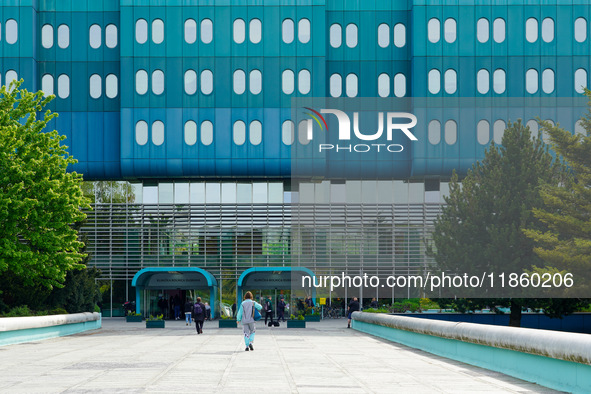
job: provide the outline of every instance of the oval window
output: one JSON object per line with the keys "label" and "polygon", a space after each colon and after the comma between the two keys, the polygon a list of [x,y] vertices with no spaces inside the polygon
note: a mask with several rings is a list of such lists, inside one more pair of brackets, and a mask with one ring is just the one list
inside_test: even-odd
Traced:
{"label": "oval window", "polygon": [[136,92],[141,95],[143,95],[147,93],[148,89],[148,75],[146,71],[144,70],[138,70],[136,73]]}
{"label": "oval window", "polygon": [[437,18],[433,18],[429,20],[427,28],[428,28],[428,40],[432,43],[437,43],[440,39],[440,22]]}
{"label": "oval window", "polygon": [[439,144],[439,143],[441,139],[441,127],[440,122],[436,120],[433,120],[429,122],[428,129],[428,138],[429,142],[433,145]]}
{"label": "oval window", "polygon": [[334,48],[339,48],[342,44],[342,29],[340,25],[338,24],[332,24],[329,31],[330,41],[330,45]]}
{"label": "oval window", "polygon": [[[70,43],[70,30],[68,25],[63,24],[58,27],[58,46],[63,49],[64,49],[68,47]],[[107,40],[107,44],[108,46],[108,42]]]}
{"label": "oval window", "polygon": [[444,74],[445,88],[446,93],[450,94],[454,94],[457,90],[457,75],[456,71],[452,69],[448,69]]}
{"label": "oval window", "polygon": [[358,93],[358,78],[356,74],[351,73],[347,75],[346,80],[346,95],[349,97],[356,97]]}
{"label": "oval window", "polygon": [[477,23],[477,38],[480,43],[486,43],[489,39],[489,23],[488,19],[484,18],[480,18]]}
{"label": "oval window", "polygon": [[342,93],[342,77],[338,74],[332,74],[330,78],[330,95],[333,97],[340,97]]}
{"label": "oval window", "polygon": [[245,123],[242,121],[236,121],[233,126],[233,140],[236,145],[242,145],[245,143],[246,135],[246,130]]}
{"label": "oval window", "polygon": [[282,127],[282,140],[283,144],[288,145],[288,146],[293,144],[294,138],[294,131],[295,127],[294,122],[290,120],[287,120],[283,122]]}
{"label": "oval window", "polygon": [[537,41],[538,37],[538,23],[537,19],[533,18],[529,18],[526,22],[526,40],[531,43]]}
{"label": "oval window", "polygon": [[186,94],[191,95],[195,94],[197,90],[197,76],[195,71],[193,70],[188,70],[185,72],[184,79],[184,89]]}
{"label": "oval window", "polygon": [[394,80],[394,93],[396,97],[404,97],[406,94],[406,78],[404,74],[400,73],[395,75]]}
{"label": "oval window", "polygon": [[118,31],[117,26],[113,24],[110,24],[106,26],[105,31],[105,42],[107,47],[112,49],[116,47],[118,43]]}
{"label": "oval window", "polygon": [[289,44],[293,42],[294,40],[294,24],[293,20],[289,19],[285,19],[282,23],[282,38],[284,43]]}
{"label": "oval window", "polygon": [[538,89],[538,74],[537,70],[533,69],[529,69],[526,73],[526,91],[531,94],[537,93]]}
{"label": "oval window", "polygon": [[574,80],[575,84],[575,91],[580,94],[584,93],[584,88],[587,87],[587,74],[586,70],[581,68],[582,69],[577,69],[575,72],[575,76]]}
{"label": "oval window", "polygon": [[478,71],[477,76],[477,89],[480,94],[484,94],[488,93],[490,81],[489,80],[489,74],[488,70],[482,69]]}
{"label": "oval window", "polygon": [[255,145],[255,146],[260,144],[262,141],[262,123],[257,120],[250,122],[249,131],[250,144]]}
{"label": "oval window", "polygon": [[308,19],[304,18],[298,22],[298,38],[300,42],[305,44],[309,42],[311,37],[311,27],[310,22]]}
{"label": "oval window", "polygon": [[282,90],[284,94],[292,94],[294,91],[294,73],[293,71],[288,69],[289,70],[284,70],[282,74]]}
{"label": "oval window", "polygon": [[164,125],[162,121],[155,121],[152,125],[152,143],[157,146],[159,146],[163,144],[164,140]]}
{"label": "oval window", "polygon": [[102,94],[102,80],[101,76],[97,74],[94,74],[90,76],[89,87],[90,96],[95,99],[99,99]]}
{"label": "oval window", "polygon": [[551,18],[544,18],[542,22],[542,40],[545,42],[552,42],[554,39],[554,20]]}
{"label": "oval window", "polygon": [[206,146],[208,146],[212,144],[213,140],[213,123],[207,120],[201,123],[201,143]]}
{"label": "oval window", "polygon": [[428,78],[428,85],[429,91],[431,94],[435,94],[439,93],[441,87],[440,78],[440,71],[436,69],[431,69],[433,70],[429,71]]}
{"label": "oval window", "polygon": [[405,46],[406,42],[406,28],[404,24],[400,23],[399,23],[394,26],[394,43],[396,47],[401,48]]}
{"label": "oval window", "polygon": [[390,28],[388,24],[383,23],[378,26],[378,44],[381,48],[385,48],[389,46],[390,42]]}
{"label": "oval window", "polygon": [[489,122],[485,120],[480,120],[477,126],[477,140],[480,145],[485,145],[489,143],[490,137],[490,127]]}
{"label": "oval window", "polygon": [[46,97],[54,94],[54,80],[53,76],[49,74],[45,74],[42,78],[41,83],[41,89]]}
{"label": "oval window", "polygon": [[146,144],[148,140],[148,126],[146,122],[144,121],[139,121],[136,123],[135,130],[135,136],[136,142],[137,144],[142,146]]}
{"label": "oval window", "polygon": [[303,145],[307,145],[309,144],[311,140],[311,136],[308,135],[308,122],[312,122],[311,118],[308,120],[303,120],[299,122],[298,127],[298,141]]}
{"label": "oval window", "polygon": [[455,42],[456,40],[457,35],[456,28],[457,30],[457,25],[456,20],[452,18],[447,18],[444,24],[444,38],[446,42],[451,43]]}
{"label": "oval window", "polygon": [[97,24],[92,24],[94,25],[90,26],[89,33],[89,41],[91,48],[96,49],[100,47],[102,43],[102,31],[101,27]]}
{"label": "oval window", "polygon": [[18,24],[15,19],[10,19],[8,20],[7,20],[5,25],[6,31],[6,42],[9,44],[14,44],[17,42],[18,38]]}
{"label": "oval window", "polygon": [[117,76],[113,74],[109,74],[106,78],[105,88],[106,92],[106,96],[111,99],[117,97],[118,93],[118,80]]}
{"label": "oval window", "polygon": [[260,71],[258,70],[253,70],[250,72],[249,79],[249,86],[251,94],[257,95],[258,94],[262,91],[262,75]]}
{"label": "oval window", "polygon": [[245,73],[244,71],[239,69],[234,72],[233,77],[233,87],[234,93],[238,94],[240,95],[244,93],[246,89]]}
{"label": "oval window", "polygon": [[502,43],[505,39],[505,20],[501,18],[498,18],[494,20],[493,25],[493,38],[496,43]]}
{"label": "oval window", "polygon": [[506,86],[506,74],[504,70],[502,69],[498,69],[494,71],[493,76],[493,89],[495,93],[500,94],[504,93]]}
{"label": "oval window", "polygon": [[384,73],[383,73],[379,75],[378,80],[378,95],[381,97],[388,97],[390,93],[390,78],[388,74]]}
{"label": "oval window", "polygon": [[195,43],[197,38],[197,24],[195,20],[193,19],[187,19],[184,24],[184,38],[186,43],[191,44]]}
{"label": "oval window", "polygon": [[445,124],[445,129],[444,136],[446,144],[451,145],[455,144],[457,140],[457,124],[456,122],[452,120],[448,120]]}
{"label": "oval window", "polygon": [[574,27],[574,36],[576,41],[581,43],[585,41],[587,37],[587,22],[585,18],[578,18],[575,20]]}
{"label": "oval window", "polygon": [[358,42],[358,29],[356,25],[354,24],[348,24],[346,28],[346,43],[347,47],[352,48],[356,47]]}
{"label": "oval window", "polygon": [[45,24],[42,28],[41,32],[42,40],[41,39],[43,48],[50,48],[53,46],[54,38],[53,34],[54,32],[53,26],[49,24]]}
{"label": "oval window", "polygon": [[555,87],[555,78],[554,71],[551,69],[545,69],[542,73],[542,88],[543,92],[549,94],[553,92]]}
{"label": "oval window", "polygon": [[164,38],[164,22],[160,19],[155,19],[152,23],[152,40],[155,44],[159,44],[163,42]]}
{"label": "oval window", "polygon": [[201,40],[204,44],[208,44],[212,42],[213,38],[213,22],[209,19],[203,19],[201,22]]}
{"label": "oval window", "polygon": [[262,25],[260,20],[258,19],[252,19],[249,23],[249,36],[251,43],[256,44],[260,42],[262,37]]}
{"label": "oval window", "polygon": [[245,21],[241,19],[236,19],[233,23],[233,38],[235,43],[240,44],[244,42],[245,40]]}
{"label": "oval window", "polygon": [[184,140],[187,145],[192,146],[197,142],[197,126],[195,122],[191,120],[185,123],[184,128]]}
{"label": "oval window", "polygon": [[61,99],[65,99],[69,97],[70,93],[70,79],[68,75],[64,74],[63,74],[58,77],[58,95]]}
{"label": "oval window", "polygon": [[165,88],[164,75],[163,71],[159,70],[155,70],[152,75],[152,91],[155,95],[159,95],[163,93]]}
{"label": "oval window", "polygon": [[135,30],[136,42],[140,44],[143,44],[147,42],[148,34],[148,25],[146,20],[144,19],[139,19],[136,21]]}
{"label": "oval window", "polygon": [[503,136],[505,131],[505,122],[502,120],[496,120],[493,126],[493,140],[496,145],[501,145],[502,143]]}
{"label": "oval window", "polygon": [[208,70],[203,70],[201,74],[201,90],[202,94],[208,95],[212,93],[213,89],[213,75],[212,71]]}
{"label": "oval window", "polygon": [[304,69],[298,73],[298,89],[301,94],[307,94],[309,93],[311,88],[311,84],[310,79],[311,81],[310,73],[308,70]]}

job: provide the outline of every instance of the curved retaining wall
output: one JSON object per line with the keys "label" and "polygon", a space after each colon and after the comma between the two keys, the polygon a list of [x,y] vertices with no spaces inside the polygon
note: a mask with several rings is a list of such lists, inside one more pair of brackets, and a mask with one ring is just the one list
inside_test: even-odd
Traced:
{"label": "curved retaining wall", "polygon": [[458,323],[390,315],[354,312],[352,328],[380,337],[442,356],[507,374],[522,379],[560,390],[585,393],[591,392],[591,336],[586,334],[571,333],[523,328],[492,326],[470,323]]}
{"label": "curved retaining wall", "polygon": [[56,337],[70,335],[89,330],[101,328],[101,314],[97,313],[83,312],[85,313],[57,315],[26,317],[22,317],[0,318],[0,346],[19,343],[34,341]]}

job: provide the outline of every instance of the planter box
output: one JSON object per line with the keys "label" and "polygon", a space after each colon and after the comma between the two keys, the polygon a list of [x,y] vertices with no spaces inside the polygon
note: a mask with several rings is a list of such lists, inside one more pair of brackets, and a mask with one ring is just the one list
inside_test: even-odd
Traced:
{"label": "planter box", "polygon": [[320,315],[306,315],[305,317],[305,321],[308,322],[320,322]]}
{"label": "planter box", "polygon": [[143,319],[143,316],[141,315],[137,316],[126,316],[126,322],[139,322],[141,323]]}
{"label": "planter box", "polygon": [[146,328],[165,328],[165,321],[163,320],[151,320],[153,321],[146,320]]}
{"label": "planter box", "polygon": [[287,323],[287,328],[305,328],[306,326],[306,321],[304,320],[288,320]]}
{"label": "planter box", "polygon": [[237,328],[237,321],[232,319],[233,320],[227,319],[220,319],[219,322],[219,328]]}

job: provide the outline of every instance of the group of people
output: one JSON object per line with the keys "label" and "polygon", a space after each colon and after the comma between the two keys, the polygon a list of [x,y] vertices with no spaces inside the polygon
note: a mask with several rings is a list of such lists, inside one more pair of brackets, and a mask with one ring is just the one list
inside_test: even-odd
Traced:
{"label": "group of people", "polygon": [[201,334],[204,332],[202,330],[204,321],[210,318],[211,308],[208,308],[208,303],[202,303],[201,297],[197,297],[195,304],[188,299],[184,306],[184,311],[185,315],[186,325],[191,325],[194,319],[195,323],[197,334]]}
{"label": "group of people", "polygon": [[[164,319],[174,318],[174,320],[181,320],[182,316],[181,310],[184,310],[187,325],[189,325],[191,321],[190,317],[187,318],[187,312],[191,312],[192,310],[188,308],[187,304],[192,305],[194,304],[189,299],[185,302],[184,309],[181,299],[178,294],[173,297],[167,298],[164,296],[160,296],[157,304]],[[211,319],[211,308],[208,302],[204,303],[205,309],[205,320]],[[175,314],[173,316],[169,315],[169,311],[171,311]]]}

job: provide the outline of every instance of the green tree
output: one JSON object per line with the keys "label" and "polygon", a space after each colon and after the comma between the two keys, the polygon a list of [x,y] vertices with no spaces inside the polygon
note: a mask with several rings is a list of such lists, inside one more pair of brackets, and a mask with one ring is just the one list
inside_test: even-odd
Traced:
{"label": "green tree", "polygon": [[[501,146],[490,145],[483,160],[474,164],[460,184],[455,172],[450,183],[450,194],[440,216],[436,221],[433,236],[434,247],[429,252],[435,259],[439,269],[449,273],[476,275],[480,277],[484,273],[522,273],[542,265],[542,260],[533,250],[533,241],[524,234],[523,230],[527,228],[541,228],[541,223],[532,215],[532,209],[542,207],[543,202],[539,192],[539,184],[557,184],[564,178],[564,167],[554,159],[541,139],[531,139],[529,128],[518,122],[509,124],[504,134]],[[466,304],[472,309],[486,305],[507,305],[511,307],[510,325],[520,326],[521,309],[530,303],[537,305],[536,301],[516,297],[504,299],[490,299],[501,294],[479,289],[470,294],[475,299],[467,299]],[[490,297],[486,301],[479,298]]]}
{"label": "green tree", "polygon": [[[530,228],[524,232],[537,244],[534,250],[548,265],[573,274],[576,283],[570,291],[572,295],[587,295],[591,280],[591,135],[591,109],[582,119],[583,126],[586,131],[586,135],[574,134],[548,122],[541,122],[544,129],[549,135],[553,148],[569,167],[571,175],[565,181],[559,184],[547,184],[540,190],[545,206],[535,208],[533,212],[536,218],[548,226],[544,229]],[[591,92],[586,89],[586,95],[591,97]]]}
{"label": "green tree", "polygon": [[47,123],[58,115],[47,110],[39,120],[37,116],[54,96],[44,98],[42,92],[33,93],[19,88],[22,81],[0,89],[0,273],[9,272],[26,285],[38,284],[49,289],[63,286],[67,271],[83,268],[84,253],[79,252],[83,245],[73,224],[84,220],[85,215],[80,208],[89,208],[88,199],[83,196],[80,186],[83,177],[79,174],[66,171],[68,166],[76,162],[61,143],[66,138],[55,131],[45,131]]}

